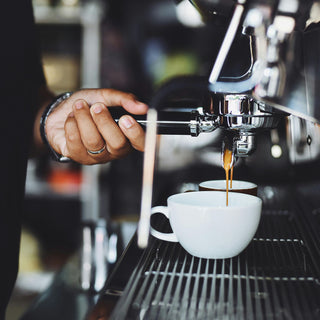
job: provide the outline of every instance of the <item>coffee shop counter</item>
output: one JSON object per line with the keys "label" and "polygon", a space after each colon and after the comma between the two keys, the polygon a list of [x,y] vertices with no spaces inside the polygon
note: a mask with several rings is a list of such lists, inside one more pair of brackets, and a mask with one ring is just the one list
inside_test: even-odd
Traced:
{"label": "coffee shop counter", "polygon": [[[150,236],[148,247],[142,250],[137,247],[136,234],[132,239],[110,274],[103,289],[99,294],[77,288],[77,268],[70,262],[57,276],[51,287],[43,293],[21,320],[51,319],[70,320],[86,319],[90,320],[117,319],[246,319],[320,319],[320,265],[320,197],[320,184],[316,183],[296,189],[266,187],[260,188],[259,195],[263,200],[263,210],[260,225],[252,242],[240,255],[230,259],[209,260],[196,258],[186,253],[179,244],[162,241]],[[167,232],[170,227],[165,219],[154,217],[159,220],[153,221],[161,231]]]}

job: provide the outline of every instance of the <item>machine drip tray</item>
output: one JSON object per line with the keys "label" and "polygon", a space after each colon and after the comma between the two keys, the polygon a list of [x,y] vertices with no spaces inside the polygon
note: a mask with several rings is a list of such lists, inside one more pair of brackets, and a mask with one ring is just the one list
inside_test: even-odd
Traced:
{"label": "machine drip tray", "polygon": [[[231,259],[210,260],[197,258],[190,255],[178,244],[165,242],[151,237],[149,247],[144,251],[140,260],[130,278],[112,314],[112,319],[211,319],[311,319],[320,319],[320,275],[318,263],[320,259],[319,251],[313,242],[319,239],[314,239],[310,232],[305,232],[305,224],[300,221],[301,215],[296,215],[292,210],[267,210],[263,211],[262,217],[259,228],[251,244],[238,256]],[[110,293],[107,286],[106,296]]]}

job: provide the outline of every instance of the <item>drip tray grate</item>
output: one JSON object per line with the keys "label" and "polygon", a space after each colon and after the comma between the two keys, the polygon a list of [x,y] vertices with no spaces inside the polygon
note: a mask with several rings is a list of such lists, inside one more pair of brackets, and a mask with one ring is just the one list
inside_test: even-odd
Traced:
{"label": "drip tray grate", "polygon": [[262,216],[262,220],[256,236],[247,249],[238,256],[231,259],[210,260],[197,258],[190,255],[178,244],[169,243],[152,238],[151,244],[144,254],[113,313],[113,319],[218,319],[320,319],[320,287],[318,270],[313,258],[293,218],[289,211],[265,211]]}

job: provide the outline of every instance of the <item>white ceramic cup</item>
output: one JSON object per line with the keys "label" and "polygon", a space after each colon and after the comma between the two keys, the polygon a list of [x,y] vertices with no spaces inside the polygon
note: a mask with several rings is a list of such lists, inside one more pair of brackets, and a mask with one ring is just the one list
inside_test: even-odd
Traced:
{"label": "white ceramic cup", "polygon": [[163,233],[152,228],[150,233],[157,238],[168,241],[179,242],[186,251],[195,256],[202,258],[215,259],[230,258],[235,256],[245,249],[252,239],[258,227],[261,214],[262,200],[256,196],[240,193],[229,193],[229,205],[226,207],[226,193],[218,191],[198,191],[194,192],[181,193],[170,196],[167,200],[168,206],[158,206],[152,208],[151,214],[160,213],[164,214],[169,220],[174,233]]}
{"label": "white ceramic cup", "polygon": [[[232,188],[228,188],[230,192],[237,192],[249,194],[257,196],[257,185],[254,183],[246,181],[237,180],[233,180],[232,183]],[[199,190],[202,191],[225,191],[226,189],[226,180],[210,180],[202,182],[199,185]],[[229,185],[230,187],[230,183],[229,181]]]}

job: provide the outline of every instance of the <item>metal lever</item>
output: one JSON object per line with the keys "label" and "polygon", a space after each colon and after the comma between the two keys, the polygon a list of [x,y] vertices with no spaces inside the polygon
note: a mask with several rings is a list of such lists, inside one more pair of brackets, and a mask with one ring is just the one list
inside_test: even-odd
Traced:
{"label": "metal lever", "polygon": [[[158,111],[156,124],[157,130],[157,134],[184,135],[198,136],[202,132],[211,132],[215,130],[219,125],[217,120],[217,116],[213,115],[201,114],[198,110],[186,111],[173,111]],[[126,110],[121,107],[108,107],[109,110],[112,116],[117,124],[119,120],[123,115],[129,114]],[[147,121],[146,115],[136,115],[130,114],[142,127],[144,129],[146,129],[148,120]]]}

